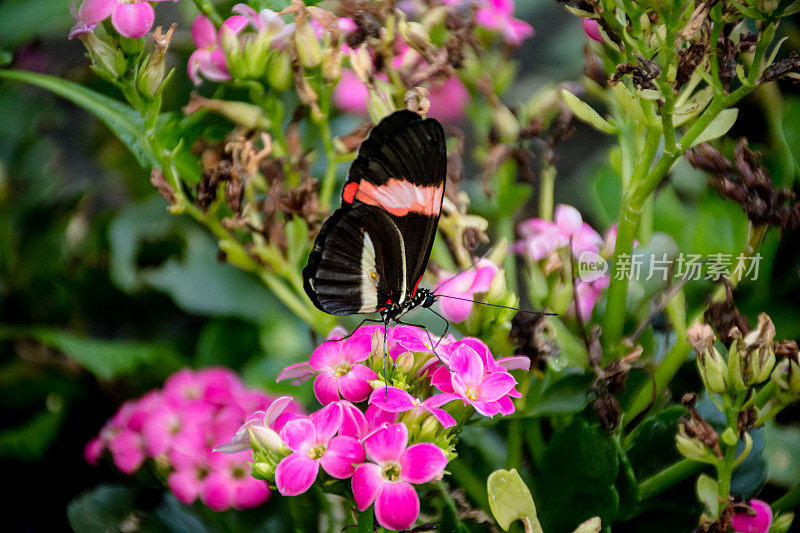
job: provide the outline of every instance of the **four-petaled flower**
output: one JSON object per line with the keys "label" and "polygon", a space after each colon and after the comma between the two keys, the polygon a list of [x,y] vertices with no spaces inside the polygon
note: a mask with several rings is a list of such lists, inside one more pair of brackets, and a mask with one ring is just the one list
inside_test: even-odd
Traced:
{"label": "four-petaled flower", "polygon": [[445,429],[456,425],[455,419],[448,413],[439,407],[449,402],[453,399],[442,394],[434,395],[423,401],[421,401],[402,389],[390,386],[388,387],[381,387],[374,390],[369,399],[369,403],[385,411],[392,413],[402,413],[413,409],[419,411],[424,411],[429,413],[435,417]]}
{"label": "four-petaled flower", "polygon": [[217,33],[212,22],[205,16],[201,14],[194,19],[191,30],[192,39],[197,49],[190,56],[187,66],[188,74],[192,82],[196,85],[200,85],[202,81],[200,75],[211,81],[226,81],[231,79],[227,68],[225,56],[220,46],[222,36],[224,31],[231,31],[235,35],[242,31],[248,24],[248,18],[240,15],[234,15],[225,20]]}
{"label": "four-petaled flower", "polygon": [[377,373],[361,363],[370,357],[371,350],[371,337],[364,335],[356,335],[346,340],[330,340],[323,343],[313,352],[309,362],[310,369],[318,373],[314,381],[314,392],[321,404],[325,405],[343,398],[352,402],[359,402],[365,400],[373,390],[368,382],[378,378]]}
{"label": "four-petaled flower", "polygon": [[342,408],[337,404],[331,404],[314,413],[308,418],[297,419],[289,421],[280,432],[281,439],[293,452],[279,463],[275,471],[275,482],[280,493],[286,496],[298,495],[309,489],[317,477],[320,465],[333,478],[344,479],[352,475],[356,464],[364,462],[364,450],[357,439],[347,436],[334,436],[339,430],[342,424]]}
{"label": "four-petaled flower", "polygon": [[374,502],[376,519],[384,527],[397,530],[409,528],[416,520],[419,514],[420,505],[418,496],[412,485],[426,483],[441,475],[447,462],[444,452],[433,443],[420,443],[408,447],[408,430],[404,424],[396,424],[377,430],[363,441],[367,458],[371,461],[360,465],[356,468],[351,481],[354,498],[359,510],[364,511]]}

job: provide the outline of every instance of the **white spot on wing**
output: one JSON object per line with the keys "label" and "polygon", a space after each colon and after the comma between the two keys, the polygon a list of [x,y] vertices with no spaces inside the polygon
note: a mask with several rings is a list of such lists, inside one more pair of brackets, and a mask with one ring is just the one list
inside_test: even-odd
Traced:
{"label": "white spot on wing", "polygon": [[376,266],[375,251],[373,243],[369,234],[365,231],[363,234],[363,238],[361,262],[362,277],[361,282],[361,307],[360,312],[365,313],[372,312],[377,309],[378,276]]}

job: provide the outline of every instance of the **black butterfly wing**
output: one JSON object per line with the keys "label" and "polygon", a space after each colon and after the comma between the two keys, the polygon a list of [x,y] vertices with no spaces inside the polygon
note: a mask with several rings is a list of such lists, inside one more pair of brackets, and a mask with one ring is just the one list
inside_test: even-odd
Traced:
{"label": "black butterfly wing", "polygon": [[312,249],[308,263],[303,271],[305,290],[316,307],[328,313],[341,316],[362,313],[372,313],[386,307],[389,302],[398,300],[405,291],[405,254],[401,232],[389,214],[379,207],[363,204],[336,210],[324,223]]}
{"label": "black butterfly wing", "polygon": [[352,165],[343,191],[342,206],[364,203],[382,208],[392,219],[402,234],[406,260],[406,282],[412,296],[427,266],[441,210],[446,174],[446,150],[445,135],[441,124],[434,119],[422,119],[418,114],[404,109],[391,114],[380,122],[361,145],[358,156]]}

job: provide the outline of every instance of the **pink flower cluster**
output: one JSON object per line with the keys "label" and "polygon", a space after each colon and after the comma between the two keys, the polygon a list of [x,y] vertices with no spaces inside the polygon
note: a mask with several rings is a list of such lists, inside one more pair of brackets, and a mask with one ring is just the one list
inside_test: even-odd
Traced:
{"label": "pink flower cluster", "polygon": [[[154,19],[154,10],[148,1],[140,0],[84,0],[78,9],[75,24],[68,35],[70,39],[85,33],[92,32],[99,23],[110,17],[113,26],[122,36],[130,38],[139,38],[145,35],[151,29]],[[166,0],[149,0],[154,2],[158,2]]]}
{"label": "pink flower cluster", "polygon": [[[85,459],[95,465],[106,450],[110,452],[113,461],[122,472],[129,474],[136,472],[148,458],[153,460],[157,468],[165,473],[168,486],[179,501],[189,505],[198,498],[212,510],[243,509],[257,506],[266,501],[270,493],[267,484],[250,476],[250,451],[226,455],[212,452],[213,445],[229,439],[250,413],[269,407],[273,399],[259,391],[246,388],[234,373],[222,368],[209,368],[201,370],[180,370],[167,379],[162,389],[151,391],[139,399],[126,402],[109,420],[98,435],[88,443],[85,449]],[[282,405],[285,413],[298,412],[297,405]]]}
{"label": "pink flower cluster", "polygon": [[[529,219],[521,223],[518,228],[522,240],[516,242],[512,248],[515,252],[528,257],[531,261],[539,261],[550,256],[559,249],[571,246],[571,256],[577,260],[583,253],[599,258],[601,253],[612,256],[616,239],[616,226],[609,228],[604,240],[593,228],[583,221],[580,213],[574,207],[562,204],[556,207],[553,221],[536,218]],[[590,281],[578,279],[575,289],[575,300],[582,318],[586,321],[590,318],[595,305],[610,282],[610,275],[606,273]]]}
{"label": "pink flower cluster", "polygon": [[288,367],[277,379],[293,379],[296,384],[314,377],[314,391],[323,408],[309,415],[281,415],[282,403],[291,401],[289,397],[280,398],[273,403],[276,408],[250,417],[229,443],[216,449],[223,451],[238,451],[250,444],[254,453],[254,468],[262,472],[274,472],[274,482],[281,494],[291,496],[306,492],[320,476],[320,470],[332,480],[349,480],[356,506],[363,512],[372,505],[378,522],[389,530],[410,528],[418,517],[420,508],[419,496],[413,486],[441,478],[448,459],[447,453],[458,419],[463,423],[475,412],[483,416],[506,415],[515,412],[512,398],[520,396],[510,369],[527,369],[530,360],[521,356],[495,360],[487,346],[477,338],[439,339],[416,327],[400,325],[387,329],[387,384],[378,377],[384,350],[383,326],[362,327],[346,338],[343,330],[337,329],[313,353],[309,361]]}

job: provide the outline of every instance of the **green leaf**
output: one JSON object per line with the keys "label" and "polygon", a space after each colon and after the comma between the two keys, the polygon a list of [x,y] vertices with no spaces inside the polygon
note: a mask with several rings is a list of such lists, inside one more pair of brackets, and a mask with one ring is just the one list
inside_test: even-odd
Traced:
{"label": "green leaf", "polygon": [[498,524],[503,530],[507,531],[512,523],[517,520],[526,520],[530,526],[530,531],[536,533],[543,533],[537,517],[536,508],[531,493],[515,469],[511,470],[497,470],[490,474],[487,480],[487,490],[490,508]]}
{"label": "green leaf", "polygon": [[738,109],[734,108],[721,111],[698,136],[693,142],[691,146],[694,146],[703,142],[707,142],[723,136],[729,131],[736,121],[738,116]]}
{"label": "green leaf", "polygon": [[710,516],[716,518],[719,514],[719,508],[718,481],[705,474],[701,474],[697,480],[696,488],[698,499],[705,505],[706,509]]}
{"label": "green leaf", "polygon": [[628,457],[634,467],[634,471],[638,479],[642,480],[652,475],[681,458],[675,447],[674,439],[679,421],[686,411],[682,406],[673,406],[659,412],[656,416],[649,418],[642,423],[631,444],[630,448],[627,452]]}
{"label": "green leaf", "polygon": [[143,121],[139,113],[130,107],[116,100],[75,83],[52,76],[31,72],[12,70],[0,70],[0,78],[4,78],[31,84],[50,91],[94,114],[99,119],[126,145],[144,168],[159,167],[158,163],[152,151],[145,135]]}
{"label": "green leaf", "polygon": [[537,394],[528,396],[528,406],[525,412],[525,416],[539,417],[544,416],[557,416],[577,413],[583,410],[589,402],[588,391],[594,376],[587,373],[569,372],[557,373],[550,369],[540,388],[536,389]]}
{"label": "green leaf", "polygon": [[64,419],[64,409],[46,410],[33,416],[20,426],[9,428],[4,428],[0,435],[0,457],[6,458],[11,457],[21,460],[31,462],[42,459],[46,451],[58,436]]}
{"label": "green leaf", "polygon": [[[794,97],[787,97],[784,108],[784,112],[782,121],[783,131],[788,146],[792,147],[796,147],[800,146],[800,98]],[[791,151],[796,165],[800,166],[800,150],[795,149]],[[798,0],[797,4],[800,4],[800,0]]]}
{"label": "green leaf", "polygon": [[132,514],[134,510],[134,495],[131,490],[121,486],[103,485],[78,497],[68,504],[67,515],[70,526],[75,531],[83,533],[106,533],[112,531],[124,531],[124,522],[132,518]]}
{"label": "green leaf", "polygon": [[768,482],[786,488],[790,488],[800,480],[800,462],[796,458],[800,458],[800,426],[781,426],[770,422],[765,427],[765,439],[766,443],[765,452],[768,468]]}
{"label": "green leaf", "polygon": [[696,92],[683,104],[675,108],[673,112],[673,125],[677,127],[700,114],[710,102],[713,97],[713,87],[709,86]]}
{"label": "green leaf", "polygon": [[217,262],[217,247],[215,242],[207,235],[199,230],[193,230],[186,235],[187,245],[184,259],[171,258],[158,268],[140,272],[142,279],[150,286],[170,295],[177,305],[188,312],[204,315],[240,318],[252,322],[261,323],[264,319],[277,305],[274,299],[264,285],[253,276],[229,264]]}
{"label": "green leaf", "polygon": [[600,517],[593,517],[579,525],[574,531],[573,533],[600,533],[602,527],[602,523]]}
{"label": "green leaf", "polygon": [[584,420],[576,420],[569,425],[556,431],[549,442],[544,454],[540,471],[533,476],[538,514],[545,531],[571,531],[584,520],[598,516],[605,522],[610,522],[617,513],[619,505],[619,495],[614,485],[619,469],[617,450],[612,438],[595,425],[591,426]]}
{"label": "green leaf", "polygon": [[612,125],[599,115],[593,108],[565,89],[561,89],[561,93],[567,105],[572,111],[576,117],[602,132],[614,134],[616,130]]}
{"label": "green leaf", "polygon": [[8,328],[0,328],[0,338],[26,338],[33,339],[63,353],[99,379],[110,380],[123,376],[134,375],[148,368],[155,369],[162,375],[178,368],[183,364],[180,356],[169,346],[149,343],[104,340],[80,337],[70,333],[46,328]]}

